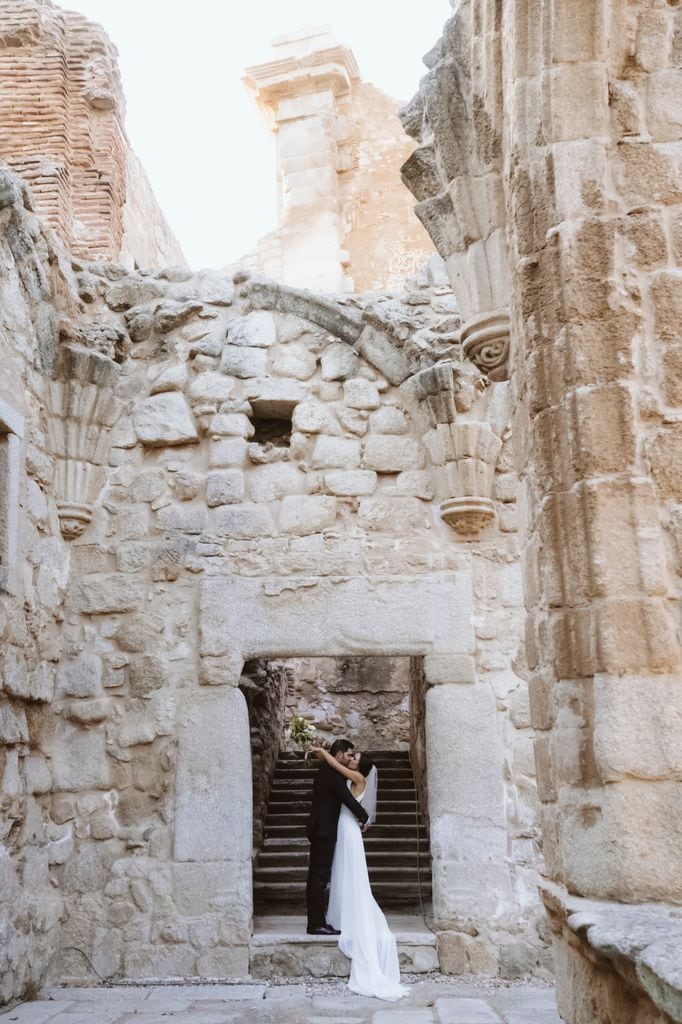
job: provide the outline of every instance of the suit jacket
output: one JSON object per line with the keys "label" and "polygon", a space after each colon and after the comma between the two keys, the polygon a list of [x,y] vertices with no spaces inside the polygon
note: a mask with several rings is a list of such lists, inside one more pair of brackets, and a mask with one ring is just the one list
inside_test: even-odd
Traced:
{"label": "suit jacket", "polygon": [[338,821],[342,802],[346,805],[363,825],[368,819],[368,814],[359,802],[352,795],[343,776],[325,762],[321,764],[314,782],[311,809],[306,831],[309,839],[318,836],[331,839],[336,839]]}

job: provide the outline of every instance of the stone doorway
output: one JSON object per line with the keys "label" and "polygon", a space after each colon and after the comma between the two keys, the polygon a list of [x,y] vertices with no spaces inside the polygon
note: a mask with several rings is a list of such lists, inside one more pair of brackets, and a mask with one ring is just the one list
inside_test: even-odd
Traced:
{"label": "stone doorway", "polygon": [[424,725],[421,659],[358,656],[341,658],[260,659],[246,663],[240,686],[249,708],[253,785],[254,892],[256,914],[303,913],[305,898],[304,886],[308,852],[304,829],[316,767],[306,764],[288,731],[294,715],[302,715],[316,727],[318,741],[327,744],[342,736],[351,740],[358,749],[371,753],[380,771],[381,783],[379,816],[373,834],[366,842],[371,881],[383,906],[422,911],[431,898],[431,867],[428,843],[424,751]]}
{"label": "stone doorway", "polygon": [[253,976],[316,974],[345,975],[349,967],[334,941],[308,937],[305,932],[305,885],[310,847],[304,833],[317,766],[307,763],[287,731],[294,715],[302,715],[316,727],[319,741],[328,744],[342,735],[372,756],[381,775],[377,821],[364,840],[372,889],[398,939],[404,969],[420,972],[437,967],[436,938],[427,921],[432,919],[431,861],[425,796],[423,659],[406,657],[349,656],[281,659],[255,659],[246,663],[240,684],[249,712],[252,757],[254,861],[253,865],[254,923],[249,966]]}

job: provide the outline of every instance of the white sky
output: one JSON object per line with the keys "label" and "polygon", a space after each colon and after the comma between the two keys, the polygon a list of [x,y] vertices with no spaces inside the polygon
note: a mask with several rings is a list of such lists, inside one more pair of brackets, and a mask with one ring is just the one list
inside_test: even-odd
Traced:
{"label": "white sky", "polygon": [[271,38],[311,25],[330,24],[338,41],[352,48],[363,78],[400,100],[411,98],[425,69],[420,59],[436,41],[451,10],[448,0],[421,0],[416,7],[399,0],[123,0],[58,0],[61,6],[78,11],[103,25],[118,49],[127,105],[127,133],[147,172],[161,206],[192,267],[223,266],[248,252],[260,237],[276,226],[274,148],[271,135],[240,79],[245,67],[271,59]]}

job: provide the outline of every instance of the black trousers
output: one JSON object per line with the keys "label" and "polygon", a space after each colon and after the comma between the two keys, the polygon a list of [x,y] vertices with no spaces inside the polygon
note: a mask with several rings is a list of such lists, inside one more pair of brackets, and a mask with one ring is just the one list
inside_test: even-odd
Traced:
{"label": "black trousers", "polygon": [[330,838],[319,836],[313,836],[310,840],[310,855],[306,889],[307,907],[307,929],[315,929],[325,925],[325,893],[330,880],[333,857],[336,842],[335,838]]}

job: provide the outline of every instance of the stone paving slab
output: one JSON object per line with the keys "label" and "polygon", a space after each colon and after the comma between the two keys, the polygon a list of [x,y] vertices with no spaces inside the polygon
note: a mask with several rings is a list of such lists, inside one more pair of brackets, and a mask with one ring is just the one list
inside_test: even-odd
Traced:
{"label": "stone paving slab", "polygon": [[491,1008],[489,1004],[481,999],[474,999],[442,998],[436,1000],[435,1005],[440,1024],[502,1024],[501,1019]]}
{"label": "stone paving slab", "polygon": [[53,988],[46,991],[41,999],[0,1013],[0,1024],[562,1024],[556,1010],[553,990],[539,985],[499,982],[487,979],[445,979],[433,975],[428,981],[411,981],[407,997],[396,1004],[352,994],[342,982],[323,981],[287,984],[195,984],[75,988]]}

